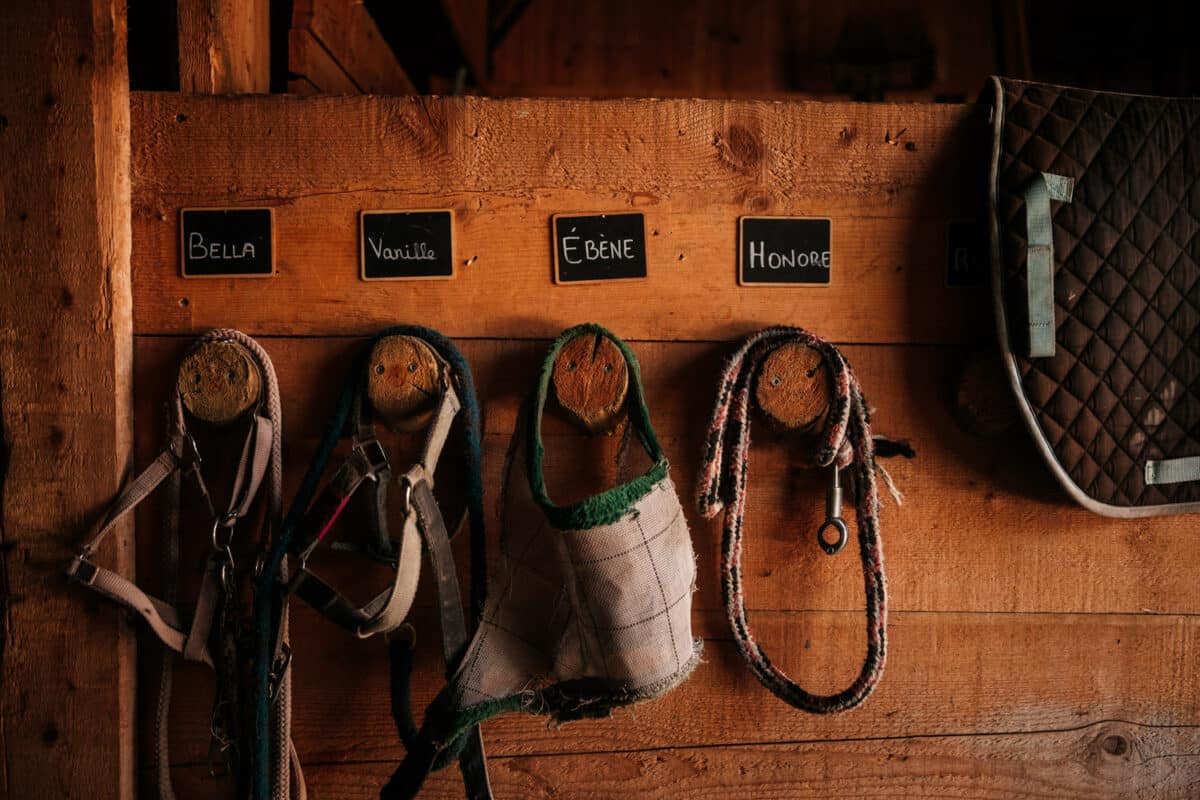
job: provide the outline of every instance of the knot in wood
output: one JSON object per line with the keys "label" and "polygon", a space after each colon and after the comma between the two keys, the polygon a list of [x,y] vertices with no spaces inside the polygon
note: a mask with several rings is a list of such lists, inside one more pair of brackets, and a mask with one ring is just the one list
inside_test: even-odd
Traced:
{"label": "knot in wood", "polygon": [[261,375],[250,353],[241,345],[232,341],[210,341],[201,344],[184,358],[180,365],[177,378],[177,389],[184,406],[191,415],[205,422],[221,425],[235,421],[257,404],[261,394]]}
{"label": "knot in wood", "polygon": [[623,354],[613,341],[598,333],[586,333],[573,338],[563,346],[553,366],[552,378],[556,399],[567,416],[593,434],[613,430],[623,411],[628,390],[628,368]]}
{"label": "knot in wood", "polygon": [[755,389],[755,399],[759,407],[772,422],[789,430],[806,432],[814,429],[825,417],[832,398],[832,388],[823,356],[807,345],[791,342],[776,349],[764,360]]}
{"label": "knot in wood", "polygon": [[420,339],[409,336],[390,336],[379,340],[373,348],[368,361],[368,397],[373,407],[389,427],[395,430],[408,432],[420,430],[429,425],[442,393],[439,361],[428,345]]}

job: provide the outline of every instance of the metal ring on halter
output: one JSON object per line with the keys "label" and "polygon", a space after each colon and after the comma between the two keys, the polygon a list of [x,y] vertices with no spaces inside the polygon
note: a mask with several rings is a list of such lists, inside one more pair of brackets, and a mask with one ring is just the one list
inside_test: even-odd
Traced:
{"label": "metal ring on halter", "polygon": [[[844,520],[840,517],[829,517],[819,528],[817,534],[817,541],[826,554],[833,555],[840,551],[846,544],[848,540],[848,528]],[[838,538],[833,542],[828,541],[824,533],[831,528],[837,532]]]}

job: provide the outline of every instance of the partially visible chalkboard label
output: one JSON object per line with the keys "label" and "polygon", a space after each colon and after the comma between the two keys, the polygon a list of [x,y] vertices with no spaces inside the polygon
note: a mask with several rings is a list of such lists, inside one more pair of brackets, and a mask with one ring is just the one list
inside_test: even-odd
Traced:
{"label": "partially visible chalkboard label", "polygon": [[270,277],[275,271],[273,232],[273,210],[269,208],[232,208],[228,209],[181,209],[181,260],[183,277]]}
{"label": "partially visible chalkboard label", "polygon": [[453,238],[453,212],[449,210],[403,211],[386,211],[362,211],[360,215],[361,259],[361,277],[365,280],[394,279],[444,279],[454,277]]}
{"label": "partially visible chalkboard label", "polygon": [[741,217],[740,222],[739,265],[739,283],[743,285],[770,284],[828,285],[831,281],[831,220],[821,218],[768,217]]}
{"label": "partially visible chalkboard label", "polygon": [[598,281],[605,280],[646,278],[647,272],[644,227],[644,216],[640,213],[616,213],[612,214],[581,216],[556,215],[553,220],[555,282],[560,284]]}
{"label": "partially visible chalkboard label", "polygon": [[984,285],[987,281],[989,270],[989,241],[986,227],[982,222],[975,220],[959,220],[948,222],[946,228],[947,251],[946,256],[946,285],[950,287],[975,287]]}

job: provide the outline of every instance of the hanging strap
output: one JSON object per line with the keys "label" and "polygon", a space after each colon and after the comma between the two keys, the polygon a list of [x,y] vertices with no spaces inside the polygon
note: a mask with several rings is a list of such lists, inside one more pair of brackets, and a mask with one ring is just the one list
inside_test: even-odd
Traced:
{"label": "hanging strap", "polygon": [[1028,320],[1028,354],[1030,358],[1052,357],[1056,351],[1054,304],[1054,253],[1050,201],[1071,202],[1074,182],[1070,177],[1048,173],[1037,173],[1026,186],[1025,199],[1027,234],[1026,277]]}
{"label": "hanging strap", "polygon": [[[174,419],[166,448],[145,470],[123,488],[67,572],[72,579],[140,615],[162,643],[164,650],[156,724],[159,793],[166,800],[174,798],[167,755],[166,721],[169,714],[172,666],[170,653],[216,668],[216,661],[210,649],[210,636],[224,590],[222,584],[223,548],[218,547],[218,529],[230,530],[248,513],[258,494],[269,465],[274,466],[268,526],[281,504],[281,468],[279,462],[279,404],[274,372],[265,353],[252,339],[237,331],[217,329],[198,339],[197,344],[231,339],[249,348],[255,357],[256,365],[268,386],[268,416],[254,415],[247,430],[226,510],[218,514],[200,469],[202,463],[194,441],[186,430],[181,399],[176,393],[172,407]],[[167,500],[164,551],[168,601],[151,596],[125,578],[92,562],[91,556],[116,524],[169,477],[171,490]],[[213,522],[214,551],[207,558],[195,609],[188,624],[174,602],[174,582],[178,577],[180,483],[184,476],[192,478]],[[276,800],[290,796],[286,787]]]}
{"label": "hanging strap", "polygon": [[[334,623],[360,637],[391,631],[400,626],[409,614],[418,584],[421,566],[419,517],[412,501],[413,494],[421,486],[432,486],[432,478],[452,424],[461,407],[448,372],[444,369],[442,399],[428,433],[421,459],[398,480],[405,494],[405,519],[399,544],[393,544],[388,536],[387,506],[383,499],[392,472],[384,451],[377,439],[356,442],[349,456],[306,516],[292,543],[293,553],[299,559],[299,567],[288,589]],[[308,559],[328,534],[356,491],[369,482],[375,492],[375,527],[382,542],[388,542],[389,552],[381,555],[391,556],[395,569],[391,585],[363,606],[358,607],[307,568]]]}
{"label": "hanging strap", "polygon": [[[874,443],[870,429],[869,411],[852,370],[835,346],[798,327],[778,327],[765,330],[747,339],[726,365],[708,433],[698,492],[700,514],[710,519],[725,508],[722,550],[722,596],[736,647],[761,683],[791,706],[817,714],[849,710],[864,701],[878,684],[886,658],[886,587],[880,531]],[[867,651],[858,677],[846,689],[831,695],[815,695],[803,689],[772,663],[748,625],[742,581],[742,554],[750,439],[750,412],[753,389],[765,358],[781,345],[796,342],[819,351],[829,371],[834,394],[824,431],[810,460],[815,467],[849,470],[853,478],[859,548],[866,596]]]}

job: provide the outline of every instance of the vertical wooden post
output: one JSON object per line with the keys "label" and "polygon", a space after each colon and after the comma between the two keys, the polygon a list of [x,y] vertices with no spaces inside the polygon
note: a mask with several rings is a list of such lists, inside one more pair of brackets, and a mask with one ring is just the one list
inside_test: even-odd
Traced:
{"label": "vertical wooden post", "polygon": [[[130,798],[134,791],[133,717],[135,658],[133,634],[113,607],[70,587],[63,572],[95,515],[113,495],[129,463],[131,448],[130,138],[125,3],[118,0],[64,0],[52,4],[28,3],[0,29],[0,425],[0,537],[3,635],[0,647],[0,742],[4,751],[0,796],[14,798],[53,797]],[[126,575],[133,570],[132,535],[126,529],[97,556]]]}
{"label": "vertical wooden post", "polygon": [[180,87],[184,93],[211,94],[264,93],[270,92],[270,0],[179,0],[177,7]]}

